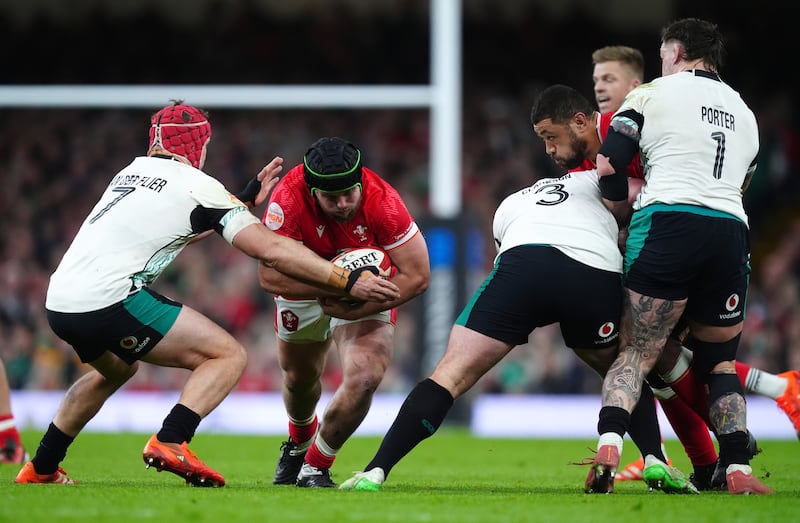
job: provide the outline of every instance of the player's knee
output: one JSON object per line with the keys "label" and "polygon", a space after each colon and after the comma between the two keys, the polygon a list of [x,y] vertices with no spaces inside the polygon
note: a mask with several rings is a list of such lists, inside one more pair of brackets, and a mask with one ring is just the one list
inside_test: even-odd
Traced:
{"label": "player's knee", "polygon": [[354,351],[349,353],[343,362],[343,380],[345,387],[353,389],[355,393],[362,392],[371,394],[377,389],[381,382],[391,361],[391,351],[387,349],[383,350],[379,347],[375,347],[372,351]]}
{"label": "player's knee", "polygon": [[115,368],[113,372],[107,373],[103,373],[102,375],[113,388],[119,388],[130,380],[134,376],[138,369],[138,361],[130,365],[121,365]]}
{"label": "player's knee", "polygon": [[709,373],[706,378],[706,382],[708,386],[708,403],[710,407],[714,406],[718,400],[731,394],[738,394],[744,397],[744,391],[737,374]]}
{"label": "player's knee", "polygon": [[723,342],[708,342],[699,340],[691,336],[684,341],[685,346],[693,351],[693,358],[692,365],[695,371],[703,375],[707,375],[718,365],[723,362],[735,360],[741,333],[728,340]]}
{"label": "player's knee", "polygon": [[183,361],[184,368],[193,371],[202,365],[210,361],[222,363],[228,371],[238,373],[243,373],[247,363],[247,353],[243,346],[231,337],[228,339],[219,339],[212,349],[204,349],[192,351],[186,351],[186,356]]}
{"label": "player's knee", "polygon": [[307,391],[316,386],[321,386],[321,373],[307,367],[302,368],[283,368],[283,384],[284,388],[293,393],[299,393]]}
{"label": "player's knee", "polygon": [[107,384],[114,388],[118,388],[124,384],[138,372],[139,362],[135,361],[130,364],[126,363],[117,357],[106,352],[106,356],[92,362],[91,365],[97,372],[96,376],[92,374],[86,376],[95,376],[97,380],[104,380]]}
{"label": "player's knee", "polygon": [[245,348],[236,340],[232,336],[218,339],[217,349],[204,355],[209,359],[219,359],[223,360],[233,368],[237,368],[241,367],[243,369],[247,362],[247,353]]}
{"label": "player's knee", "polygon": [[346,373],[343,385],[355,394],[372,394],[376,391],[384,376],[385,372],[385,367],[378,365],[373,365],[369,366],[362,366],[353,371]]}
{"label": "player's knee", "polygon": [[230,362],[231,367],[239,371],[239,372],[243,372],[247,364],[248,358],[246,349],[241,345],[237,343],[235,348],[231,349],[227,358]]}

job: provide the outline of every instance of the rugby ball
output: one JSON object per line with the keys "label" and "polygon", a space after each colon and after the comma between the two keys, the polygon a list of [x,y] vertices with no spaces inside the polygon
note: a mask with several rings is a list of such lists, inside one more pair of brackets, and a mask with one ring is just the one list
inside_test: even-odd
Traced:
{"label": "rugby ball", "polygon": [[392,262],[388,253],[382,249],[376,246],[370,246],[368,247],[349,248],[341,251],[331,260],[335,265],[351,270],[370,265],[377,267],[380,271],[380,275],[386,278],[390,277],[392,273]]}

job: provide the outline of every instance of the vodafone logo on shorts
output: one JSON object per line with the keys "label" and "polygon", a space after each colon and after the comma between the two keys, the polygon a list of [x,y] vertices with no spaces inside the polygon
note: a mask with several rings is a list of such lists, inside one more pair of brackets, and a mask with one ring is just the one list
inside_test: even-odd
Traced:
{"label": "vodafone logo on shorts", "polygon": [[727,298],[725,305],[726,310],[730,312],[734,311],[738,306],[740,302],[740,298],[738,294],[735,293]]}
{"label": "vodafone logo on shorts", "polygon": [[271,202],[266,210],[265,219],[265,225],[271,230],[277,230],[284,224],[284,213],[280,205],[275,202]]}
{"label": "vodafone logo on shorts", "polygon": [[612,335],[615,331],[616,327],[613,322],[605,322],[598,330],[598,335],[603,338],[607,338]]}
{"label": "vodafone logo on shorts", "polygon": [[129,350],[133,349],[138,343],[138,339],[133,336],[127,336],[120,340],[119,344],[122,349]]}
{"label": "vodafone logo on shorts", "polygon": [[119,341],[119,345],[122,349],[127,350],[131,350],[135,353],[138,353],[148,346],[151,340],[152,339],[148,336],[142,341],[138,340],[135,336],[126,336]]}
{"label": "vodafone logo on shorts", "polygon": [[719,318],[725,320],[734,319],[742,316],[742,310],[737,310],[740,304],[740,296],[736,293],[734,293],[728,297],[724,305],[728,313],[719,314]]}

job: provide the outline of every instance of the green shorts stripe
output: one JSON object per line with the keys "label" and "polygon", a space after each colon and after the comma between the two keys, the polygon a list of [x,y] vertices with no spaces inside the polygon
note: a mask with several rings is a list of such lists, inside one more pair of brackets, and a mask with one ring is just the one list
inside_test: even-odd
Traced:
{"label": "green shorts stripe", "polygon": [[479,287],[474,293],[454,323],[460,326],[465,326],[474,307],[477,301],[483,292],[491,282],[497,271],[499,263],[499,259],[495,264],[492,270],[483,281]]}
{"label": "green shorts stripe", "polygon": [[182,307],[174,302],[159,299],[160,295],[154,295],[149,292],[140,291],[135,294],[128,297],[122,303],[125,310],[132,316],[145,325],[149,326],[158,332],[163,336],[167,333],[176,321]]}

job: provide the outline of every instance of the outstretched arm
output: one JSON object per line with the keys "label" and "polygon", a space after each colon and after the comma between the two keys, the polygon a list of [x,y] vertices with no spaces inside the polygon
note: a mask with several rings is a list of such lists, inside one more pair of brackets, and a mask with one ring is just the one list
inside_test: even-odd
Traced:
{"label": "outstretched arm", "polygon": [[312,299],[328,297],[333,297],[337,298],[342,295],[334,290],[322,288],[318,285],[297,279],[280,271],[261,261],[258,265],[258,278],[260,287],[267,292],[289,298],[298,299]]}
{"label": "outstretched arm", "polygon": [[232,244],[246,254],[261,261],[263,265],[303,281],[337,293],[341,296],[349,296],[359,300],[383,302],[397,299],[400,294],[396,285],[369,272],[352,273],[318,256],[312,251],[295,240],[276,234],[258,221],[243,228],[233,238]]}
{"label": "outstretched arm", "polygon": [[[234,195],[249,208],[258,206],[265,201],[279,180],[278,176],[282,170],[283,158],[276,156],[252,179],[248,183],[240,192]],[[208,237],[215,231],[207,230],[190,239],[190,243],[195,243]]]}

